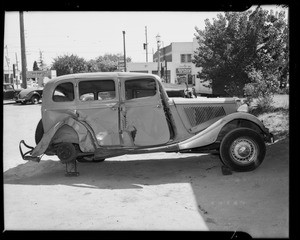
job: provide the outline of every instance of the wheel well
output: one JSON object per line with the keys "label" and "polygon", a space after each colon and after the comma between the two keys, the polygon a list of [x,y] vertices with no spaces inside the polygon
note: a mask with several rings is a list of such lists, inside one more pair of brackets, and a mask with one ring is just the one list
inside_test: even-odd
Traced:
{"label": "wheel well", "polygon": [[38,93],[34,93],[31,97],[32,98],[36,96],[37,97],[40,99],[40,95]]}
{"label": "wheel well", "polygon": [[63,125],[62,127],[58,129],[53,137],[51,142],[55,144],[56,143],[66,142],[79,144],[79,141],[78,136],[76,132],[71,126],[67,125]]}
{"label": "wheel well", "polygon": [[223,127],[219,133],[216,142],[221,142],[221,141],[226,134],[231,131],[237,128],[237,127],[241,127],[248,128],[254,130],[262,135],[263,138],[263,132],[261,128],[255,123],[251,121],[243,119],[236,119],[232,121],[223,126]]}

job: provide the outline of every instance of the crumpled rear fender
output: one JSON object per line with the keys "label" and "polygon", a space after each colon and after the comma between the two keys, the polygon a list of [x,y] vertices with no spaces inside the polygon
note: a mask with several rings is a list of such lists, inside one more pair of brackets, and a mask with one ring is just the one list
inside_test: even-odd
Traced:
{"label": "crumpled rear fender", "polygon": [[179,143],[179,150],[195,148],[205,146],[213,143],[216,141],[221,130],[226,124],[236,119],[242,119],[250,121],[254,123],[267,135],[270,134],[268,130],[258,118],[251,114],[243,112],[237,112],[228,115],[220,119],[202,131],[190,138],[183,141]]}
{"label": "crumpled rear fender", "polygon": [[41,140],[34,149],[32,153],[32,157],[36,157],[39,156],[44,153],[47,149],[52,139],[55,134],[63,125],[67,125],[73,128],[77,134],[78,136],[79,146],[82,152],[94,152],[96,148],[95,143],[92,138],[90,132],[90,131],[86,126],[85,124],[77,120],[72,117],[69,117],[57,123],[50,129],[45,133],[44,134]]}

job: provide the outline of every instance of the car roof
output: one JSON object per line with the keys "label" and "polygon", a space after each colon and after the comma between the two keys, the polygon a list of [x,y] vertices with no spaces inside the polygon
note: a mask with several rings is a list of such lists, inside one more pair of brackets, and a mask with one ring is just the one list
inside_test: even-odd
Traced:
{"label": "car roof", "polygon": [[153,77],[157,78],[157,75],[150,74],[146,73],[126,72],[91,72],[87,73],[80,73],[64,75],[57,77],[54,78],[48,81],[47,84],[51,85],[61,81],[67,80],[78,79],[87,78],[87,80],[91,78],[102,77],[108,77],[113,78],[117,77],[121,78],[134,77]]}

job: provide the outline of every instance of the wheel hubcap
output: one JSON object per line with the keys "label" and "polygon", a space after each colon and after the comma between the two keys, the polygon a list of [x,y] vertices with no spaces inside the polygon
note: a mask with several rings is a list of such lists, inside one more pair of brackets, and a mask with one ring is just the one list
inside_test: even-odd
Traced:
{"label": "wheel hubcap", "polygon": [[242,164],[248,164],[256,160],[258,152],[258,150],[257,146],[253,140],[246,138],[238,138],[240,139],[236,139],[232,144],[230,149],[230,153],[233,159],[234,160],[239,163]]}

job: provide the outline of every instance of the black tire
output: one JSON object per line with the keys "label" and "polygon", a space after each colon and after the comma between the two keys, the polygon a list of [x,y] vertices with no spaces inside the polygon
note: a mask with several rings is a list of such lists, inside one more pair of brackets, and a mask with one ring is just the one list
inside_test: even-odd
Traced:
{"label": "black tire", "polygon": [[37,145],[41,140],[43,136],[44,132],[43,126],[42,119],[41,119],[38,124],[36,128],[35,135],[35,141]]}
{"label": "black tire", "polygon": [[76,160],[77,156],[77,151],[75,146],[71,143],[67,142],[62,142],[64,143],[60,143],[56,148],[56,154],[62,163],[68,163],[73,161]]}
{"label": "black tire", "polygon": [[33,96],[32,96],[30,101],[31,101],[32,104],[38,104],[40,99],[40,97],[36,95],[35,95]]}
{"label": "black tire", "polygon": [[266,146],[263,139],[258,132],[248,128],[238,128],[227,133],[222,140],[220,146],[220,158],[224,165],[235,171],[241,171],[239,172],[247,171],[251,171],[255,169],[263,162],[266,152]]}

